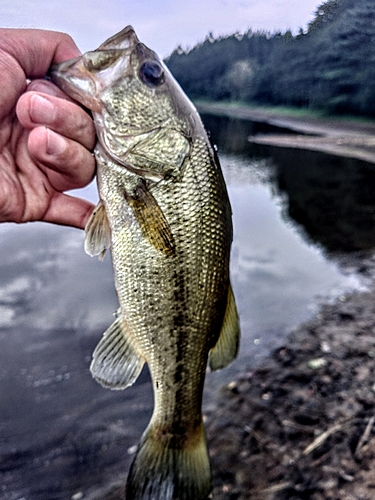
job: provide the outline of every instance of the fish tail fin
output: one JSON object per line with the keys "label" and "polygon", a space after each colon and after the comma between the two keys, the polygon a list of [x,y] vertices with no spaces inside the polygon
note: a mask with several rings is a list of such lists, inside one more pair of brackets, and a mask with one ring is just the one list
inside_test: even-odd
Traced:
{"label": "fish tail fin", "polygon": [[127,483],[126,496],[127,500],[206,500],[211,490],[211,471],[203,423],[202,420],[193,436],[183,444],[174,436],[157,432],[151,422],[145,432],[139,445],[137,453],[130,469]]}

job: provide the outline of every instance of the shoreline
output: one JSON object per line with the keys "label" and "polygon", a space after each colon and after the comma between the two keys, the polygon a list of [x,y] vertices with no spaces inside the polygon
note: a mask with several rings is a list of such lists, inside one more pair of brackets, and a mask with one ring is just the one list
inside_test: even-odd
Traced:
{"label": "shoreline", "polygon": [[278,349],[254,372],[246,372],[221,390],[217,405],[207,416],[207,432],[213,471],[214,496],[215,500],[241,499],[268,500],[308,499],[313,500],[372,500],[375,486],[374,470],[375,456],[375,379],[374,374],[375,338],[372,334],[375,328],[375,308],[374,291],[353,293],[329,305],[325,305],[315,317],[291,332],[284,346]]}
{"label": "shoreline", "polygon": [[375,121],[365,120],[353,120],[343,117],[320,117],[306,114],[294,115],[283,110],[278,111],[277,108],[254,108],[238,105],[218,103],[203,103],[199,102],[196,104],[199,112],[220,115],[235,118],[267,123],[276,126],[290,129],[294,134],[258,134],[247,139],[253,143],[279,147],[312,150],[320,151],[329,154],[354,158],[375,164]]}

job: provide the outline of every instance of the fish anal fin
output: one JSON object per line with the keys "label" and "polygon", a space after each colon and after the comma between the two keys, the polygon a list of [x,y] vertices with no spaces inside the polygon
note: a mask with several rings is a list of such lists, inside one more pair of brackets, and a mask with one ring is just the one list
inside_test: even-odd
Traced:
{"label": "fish anal fin", "polygon": [[85,251],[91,256],[98,255],[100,260],[103,259],[106,251],[111,245],[111,231],[105,207],[102,201],[100,201],[90,216],[85,228],[86,233],[85,242]]}
{"label": "fish anal fin", "polygon": [[226,309],[220,335],[216,344],[209,352],[209,366],[212,371],[224,368],[226,366],[236,357],[239,345],[240,335],[239,319],[234,296],[231,285],[229,285],[227,303]]}
{"label": "fish anal fin", "polygon": [[144,181],[140,181],[133,196],[126,194],[125,196],[128,203],[132,209],[143,235],[156,249],[169,256],[174,255],[175,251],[175,242],[169,225],[162,211],[154,197],[147,187]]}
{"label": "fish anal fin", "polygon": [[103,386],[112,389],[124,389],[134,383],[141,371],[145,360],[138,354],[131,342],[125,321],[122,317],[120,312],[120,315],[110,326],[105,332],[93,354],[93,359],[90,368],[93,377]]}
{"label": "fish anal fin", "polygon": [[204,430],[202,421],[191,440],[190,445],[184,445],[176,446],[176,440],[180,443],[181,437],[177,438],[171,434],[159,435],[155,430],[151,420],[151,423],[143,435],[134,460],[131,466],[127,481],[126,497],[135,500],[152,500],[156,499],[171,500],[206,500],[211,490],[211,472]]}

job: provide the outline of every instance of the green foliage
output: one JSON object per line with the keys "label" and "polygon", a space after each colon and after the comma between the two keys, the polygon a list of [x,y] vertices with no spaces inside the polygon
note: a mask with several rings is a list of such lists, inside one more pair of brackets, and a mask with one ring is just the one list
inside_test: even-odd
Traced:
{"label": "green foliage", "polygon": [[265,65],[272,52],[273,48],[279,41],[277,36],[272,37],[267,33],[254,33],[250,31],[241,36],[237,34],[224,38],[214,39],[210,36],[201,44],[186,53],[177,48],[166,61],[176,79],[180,82],[187,93],[193,98],[204,97],[214,99],[249,99],[253,97],[253,81],[258,73],[259,68]]}
{"label": "green foliage", "polygon": [[375,117],[375,0],[328,0],[319,6],[306,32],[301,31],[295,36],[289,31],[285,33],[249,32],[242,35],[236,34],[223,38],[214,39],[211,35],[202,43],[188,52],[177,50],[168,58],[167,65],[192,99],[233,100],[275,105],[288,105],[322,109],[329,112],[363,114]]}
{"label": "green foliage", "polygon": [[315,14],[315,18],[309,23],[308,28],[308,34],[311,34],[318,30],[322,29],[327,23],[331,23],[338,14],[337,9],[340,5],[340,0],[328,0],[322,4],[318,7]]}

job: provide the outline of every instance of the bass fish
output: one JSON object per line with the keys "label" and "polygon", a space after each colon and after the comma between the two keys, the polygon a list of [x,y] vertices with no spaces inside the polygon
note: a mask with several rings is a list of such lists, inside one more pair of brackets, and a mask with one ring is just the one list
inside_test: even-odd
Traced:
{"label": "bass fish", "polygon": [[115,283],[120,306],[117,317],[95,349],[90,369],[94,378],[104,386],[113,389],[123,389],[135,382],[145,362],[149,366],[154,394],[154,410],[149,424],[142,437],[127,479],[127,498],[138,500],[205,500],[211,491],[211,472],[202,417],[202,395],[207,363],[212,370],[223,368],[236,357],[239,341],[239,321],[229,277],[229,260],[232,237],[231,209],[225,184],[217,157],[195,108],[156,54],[139,41],[132,27],[128,27],[105,42],[96,50],[55,66],[51,69],[51,79],[67,94],[92,111],[98,138],[95,149],[98,188],[100,200],[86,226],[85,251],[102,258],[107,248],[111,249]]}

